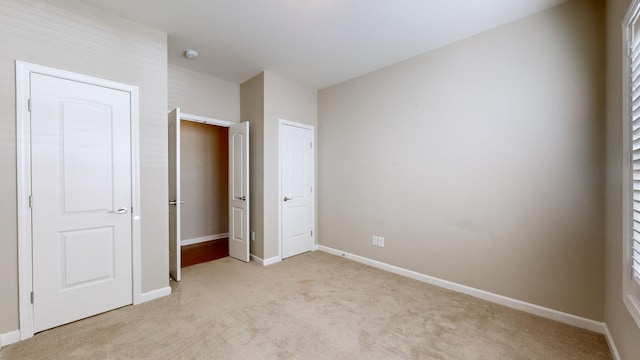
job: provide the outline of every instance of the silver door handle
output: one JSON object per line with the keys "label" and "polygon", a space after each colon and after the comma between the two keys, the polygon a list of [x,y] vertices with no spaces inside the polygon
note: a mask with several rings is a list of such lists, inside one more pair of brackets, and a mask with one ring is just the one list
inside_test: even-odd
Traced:
{"label": "silver door handle", "polygon": [[[175,205],[178,203],[175,201],[171,201],[170,200],[169,205]],[[179,204],[184,204],[187,202],[183,200],[179,202],[181,203]]]}
{"label": "silver door handle", "polygon": [[241,196],[243,197],[235,197],[236,200],[246,201],[246,196]]}
{"label": "silver door handle", "polygon": [[283,200],[286,201],[293,200],[293,198],[286,197],[285,196]]}
{"label": "silver door handle", "polygon": [[113,211],[110,213],[125,214],[129,211],[126,209],[128,208],[123,207],[119,208],[117,211]]}

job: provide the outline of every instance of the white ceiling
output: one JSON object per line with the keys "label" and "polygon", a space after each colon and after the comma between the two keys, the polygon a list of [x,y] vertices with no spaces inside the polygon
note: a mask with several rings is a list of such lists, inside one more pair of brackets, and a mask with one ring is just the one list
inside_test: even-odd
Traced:
{"label": "white ceiling", "polygon": [[[268,70],[286,78],[319,89],[338,83],[412,57],[453,42],[530,15],[562,3],[567,0],[133,0],[83,0],[86,2],[135,21],[166,32],[168,36],[169,62],[239,84],[264,70]],[[185,49],[196,49],[201,56],[195,61],[188,60],[182,56]]]}

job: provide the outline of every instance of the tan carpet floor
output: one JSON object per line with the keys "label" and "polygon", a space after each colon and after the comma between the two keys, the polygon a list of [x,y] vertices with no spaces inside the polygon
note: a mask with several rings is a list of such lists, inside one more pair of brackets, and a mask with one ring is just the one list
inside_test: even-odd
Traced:
{"label": "tan carpet floor", "polygon": [[24,359],[492,359],[611,359],[604,336],[412,280],[317,251],[295,257],[265,268],[253,263],[247,264],[228,258],[183,268],[183,282],[174,285],[171,296],[136,306],[129,306],[40,333],[28,340],[5,347],[0,352],[1,360]]}

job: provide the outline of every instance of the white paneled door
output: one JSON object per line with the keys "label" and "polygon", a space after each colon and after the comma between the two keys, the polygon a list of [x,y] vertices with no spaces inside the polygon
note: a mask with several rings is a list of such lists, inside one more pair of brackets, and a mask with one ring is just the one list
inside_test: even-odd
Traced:
{"label": "white paneled door", "polygon": [[169,157],[169,221],[169,253],[170,275],[174,280],[181,281],[181,206],[182,204],[180,188],[180,181],[181,177],[180,172],[180,131],[181,117],[180,108],[176,108],[168,114],[168,131],[169,137],[168,141]]}
{"label": "white paneled door", "polygon": [[307,127],[299,126],[289,123],[280,123],[280,166],[281,192],[282,196],[281,203],[282,259],[313,250],[313,236],[313,134],[312,129]]}
{"label": "white paneled door", "polygon": [[234,124],[229,127],[229,207],[229,252],[230,256],[248,263],[250,259],[249,250],[249,122],[242,122],[238,124]]}
{"label": "white paneled door", "polygon": [[132,248],[131,113],[131,93],[119,90],[31,72],[31,150],[33,293],[34,332],[41,331],[132,303]]}

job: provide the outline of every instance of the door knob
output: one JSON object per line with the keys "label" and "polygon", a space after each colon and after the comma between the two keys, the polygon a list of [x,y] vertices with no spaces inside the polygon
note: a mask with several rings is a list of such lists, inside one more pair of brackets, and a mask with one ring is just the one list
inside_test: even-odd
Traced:
{"label": "door knob", "polygon": [[125,214],[129,211],[126,209],[128,208],[123,207],[119,208],[117,211],[113,211],[110,213]]}
{"label": "door knob", "polygon": [[293,200],[293,198],[286,197],[285,196],[283,200],[286,201]]}
{"label": "door knob", "polygon": [[243,197],[235,197],[236,200],[246,201],[246,196],[241,196]]}
{"label": "door knob", "polygon": [[[169,205],[175,205],[178,203],[175,201],[171,201],[170,200]],[[179,202],[181,203],[179,204],[184,204],[187,202],[183,200]]]}

